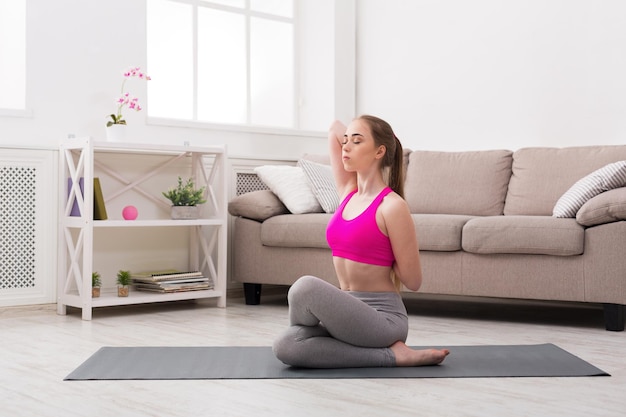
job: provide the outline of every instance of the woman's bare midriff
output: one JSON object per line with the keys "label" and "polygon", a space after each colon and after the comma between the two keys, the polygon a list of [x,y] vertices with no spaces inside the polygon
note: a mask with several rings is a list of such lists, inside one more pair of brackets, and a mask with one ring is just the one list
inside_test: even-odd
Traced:
{"label": "woman's bare midriff", "polygon": [[341,289],[345,291],[374,292],[396,292],[396,289],[390,277],[391,267],[380,266],[361,263],[349,260],[344,258],[334,257],[333,260],[337,274]]}

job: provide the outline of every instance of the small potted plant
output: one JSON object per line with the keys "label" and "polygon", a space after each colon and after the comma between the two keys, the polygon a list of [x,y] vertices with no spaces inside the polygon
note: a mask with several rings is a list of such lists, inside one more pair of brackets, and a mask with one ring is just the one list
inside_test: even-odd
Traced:
{"label": "small potted plant", "polygon": [[99,297],[102,283],[100,274],[98,272],[94,271],[93,273],[92,271],[92,297],[95,298]]}
{"label": "small potted plant", "polygon": [[121,270],[117,272],[118,295],[120,297],[128,297],[129,293],[129,287],[132,282],[130,271]]}
{"label": "small potted plant", "polygon": [[193,179],[189,178],[185,183],[182,179],[179,175],[177,186],[162,193],[171,203],[171,219],[197,219],[199,215],[199,209],[198,205],[205,203],[204,193],[206,187],[196,188]]}

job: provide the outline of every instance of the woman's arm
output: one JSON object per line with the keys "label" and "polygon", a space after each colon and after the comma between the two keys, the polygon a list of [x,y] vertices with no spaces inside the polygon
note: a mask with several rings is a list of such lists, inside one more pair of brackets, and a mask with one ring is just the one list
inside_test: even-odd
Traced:
{"label": "woman's arm", "polygon": [[395,274],[406,287],[412,291],[416,291],[420,288],[422,281],[422,274],[418,241],[415,230],[415,226],[406,201],[396,194],[391,194],[385,198],[384,203],[381,208],[385,223],[386,231],[390,239],[395,259],[394,268]]}
{"label": "woman's arm", "polygon": [[356,172],[349,172],[344,169],[342,157],[342,145],[347,128],[341,121],[334,121],[330,127],[328,135],[328,144],[330,160],[331,165],[338,193],[341,200],[348,193],[356,188]]}

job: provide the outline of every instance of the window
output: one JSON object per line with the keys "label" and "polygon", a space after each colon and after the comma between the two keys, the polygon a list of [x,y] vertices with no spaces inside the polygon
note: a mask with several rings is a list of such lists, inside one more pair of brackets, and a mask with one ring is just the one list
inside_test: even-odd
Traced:
{"label": "window", "polygon": [[8,114],[12,111],[24,111],[26,107],[26,75],[26,0],[0,0],[0,110],[1,114]]}
{"label": "window", "polygon": [[148,85],[148,116],[153,117],[225,124],[294,128],[297,120],[295,65],[294,48],[295,24],[293,0],[152,0],[147,3],[147,45],[148,67],[152,80]]}

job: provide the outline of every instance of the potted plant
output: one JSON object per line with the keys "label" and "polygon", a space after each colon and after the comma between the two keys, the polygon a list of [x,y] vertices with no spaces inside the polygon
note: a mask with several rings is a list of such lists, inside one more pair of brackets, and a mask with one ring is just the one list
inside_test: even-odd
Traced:
{"label": "potted plant", "polygon": [[132,282],[130,271],[122,270],[117,272],[118,295],[120,297],[127,297],[129,294],[129,286]]}
{"label": "potted plant", "polygon": [[101,278],[100,274],[98,272],[94,271],[93,273],[92,271],[92,297],[96,298],[100,296],[101,284],[102,286]]}
{"label": "potted plant", "polygon": [[122,72],[123,78],[120,96],[116,99],[117,111],[107,116],[110,120],[106,122],[107,132],[107,139],[113,141],[122,141],[125,137],[125,130],[127,123],[123,116],[122,111],[126,106],[129,110],[139,111],[143,110],[137,97],[132,96],[129,92],[125,92],[125,85],[128,79],[132,78],[136,78],[148,81],[152,79],[142,71],[140,67],[132,67]]}
{"label": "potted plant", "polygon": [[162,193],[171,203],[171,219],[197,219],[199,214],[199,209],[198,205],[205,203],[204,193],[206,187],[196,188],[193,179],[189,178],[185,183],[182,179],[179,175],[177,186]]}

